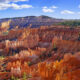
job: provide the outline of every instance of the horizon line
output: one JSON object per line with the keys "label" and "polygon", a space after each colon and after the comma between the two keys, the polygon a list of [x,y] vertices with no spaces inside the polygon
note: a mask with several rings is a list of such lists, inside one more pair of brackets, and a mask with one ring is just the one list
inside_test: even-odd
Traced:
{"label": "horizon line", "polygon": [[35,16],[36,15],[31,15],[27,16],[20,16],[10,17],[0,18],[0,20],[3,19],[9,19],[18,18],[22,18],[34,16],[34,17],[46,16],[54,19],[58,19],[69,20],[80,20],[80,19],[75,18],[77,19],[73,19],[69,18],[71,19],[63,18],[59,18],[46,15]]}

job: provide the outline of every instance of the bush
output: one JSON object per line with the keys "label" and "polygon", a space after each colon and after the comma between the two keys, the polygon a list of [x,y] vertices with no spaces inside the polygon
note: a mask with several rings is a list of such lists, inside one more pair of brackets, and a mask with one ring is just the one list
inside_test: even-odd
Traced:
{"label": "bush", "polygon": [[26,80],[27,79],[27,75],[25,71],[23,75],[23,80]]}

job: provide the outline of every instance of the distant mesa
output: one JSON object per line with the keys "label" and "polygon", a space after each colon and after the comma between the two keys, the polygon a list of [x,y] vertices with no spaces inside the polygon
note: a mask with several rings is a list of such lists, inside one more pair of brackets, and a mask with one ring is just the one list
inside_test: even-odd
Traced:
{"label": "distant mesa", "polygon": [[7,27],[5,26],[9,27],[10,25],[10,29],[15,28],[17,26],[19,26],[19,28],[27,27],[31,24],[33,25],[30,27],[34,28],[42,26],[49,26],[55,23],[63,22],[65,20],[61,19],[58,19],[47,16],[41,15],[43,16],[30,16],[22,17],[8,18],[0,19],[0,23],[1,27]]}

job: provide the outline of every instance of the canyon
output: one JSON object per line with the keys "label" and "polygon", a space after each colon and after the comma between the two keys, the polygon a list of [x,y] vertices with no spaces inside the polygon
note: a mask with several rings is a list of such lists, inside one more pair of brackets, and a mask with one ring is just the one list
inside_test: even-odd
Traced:
{"label": "canyon", "polygon": [[[41,20],[45,25],[42,24],[42,23],[37,27],[32,28],[33,24],[29,23],[28,27],[19,26],[22,24],[15,25],[16,23],[14,25],[14,28],[10,26],[12,24],[12,20],[8,20],[10,21],[6,23],[4,19],[2,23],[1,19],[2,25],[0,28],[0,80],[80,80],[80,28],[71,28],[68,26],[65,27],[64,25],[52,25],[54,21],[52,18],[44,16],[43,17],[39,17],[36,19],[36,17],[32,16],[34,21],[35,20],[39,21]],[[24,21],[21,23],[25,22],[27,24],[25,21],[25,18],[19,18]],[[25,17],[28,18],[31,22],[31,17]],[[58,22],[62,22],[65,20],[62,20]],[[46,25],[49,24],[49,20],[50,21],[50,25]],[[47,18],[46,20],[42,18]],[[14,23],[15,19],[15,17],[13,22]],[[57,23],[58,21],[55,20]],[[37,21],[36,23],[38,24]],[[52,20],[52,24],[51,22]]]}

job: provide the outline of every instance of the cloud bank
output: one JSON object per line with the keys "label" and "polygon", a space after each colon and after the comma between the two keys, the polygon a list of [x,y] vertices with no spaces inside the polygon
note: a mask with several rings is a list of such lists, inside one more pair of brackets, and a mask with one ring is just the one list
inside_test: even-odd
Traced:
{"label": "cloud bank", "polygon": [[[24,4],[20,5],[15,2],[26,1],[30,1],[28,0],[0,0],[0,10],[4,10],[9,8],[16,9],[20,9],[29,8],[33,8],[33,6],[32,5]],[[10,4],[10,2],[11,2],[11,3]]]}
{"label": "cloud bank", "polygon": [[19,5],[14,3],[8,4],[10,3],[0,3],[0,10],[4,10],[9,8],[18,9],[31,8],[33,8],[32,5],[26,5],[28,4]]}
{"label": "cloud bank", "polygon": [[30,1],[28,0],[0,0],[0,3],[7,3],[14,2],[25,1]]}
{"label": "cloud bank", "polygon": [[44,6],[42,9],[43,12],[48,13],[46,12],[50,13],[54,12],[54,9],[58,8],[56,6],[52,6],[50,7]]}
{"label": "cloud bank", "polygon": [[68,10],[65,10],[61,11],[61,14],[74,14],[75,12]]}
{"label": "cloud bank", "polygon": [[50,12],[50,13],[54,12],[54,10],[45,6],[46,7],[43,7],[42,11],[45,12]]}

